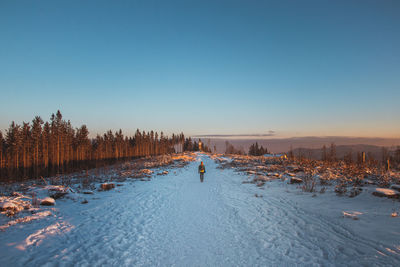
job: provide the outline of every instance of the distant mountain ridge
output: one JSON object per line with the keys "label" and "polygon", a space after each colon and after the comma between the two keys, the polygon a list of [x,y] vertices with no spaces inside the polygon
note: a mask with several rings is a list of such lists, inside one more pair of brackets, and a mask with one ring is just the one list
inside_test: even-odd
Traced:
{"label": "distant mountain ridge", "polygon": [[[362,151],[374,153],[379,153],[376,151],[381,151],[382,146],[393,149],[400,145],[400,138],[376,138],[354,137],[337,137],[333,136],[323,137],[317,137],[309,136],[307,137],[279,138],[257,138],[245,139],[223,138],[212,138],[200,137],[202,141],[208,145],[214,152],[214,145],[218,153],[224,153],[226,146],[225,142],[227,141],[237,149],[242,148],[247,154],[250,145],[257,142],[265,148],[266,147],[269,152],[276,153],[288,152],[291,149],[305,148],[310,149],[321,149],[324,144],[328,148],[332,142],[338,147],[341,146],[350,146],[355,151]],[[338,152],[338,156],[342,150],[346,151],[350,148],[341,148]],[[195,141],[200,138],[194,137]]]}

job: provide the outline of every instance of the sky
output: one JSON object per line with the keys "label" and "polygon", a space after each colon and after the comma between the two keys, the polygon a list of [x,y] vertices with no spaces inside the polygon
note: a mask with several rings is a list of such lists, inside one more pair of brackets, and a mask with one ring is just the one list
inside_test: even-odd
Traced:
{"label": "sky", "polygon": [[77,127],[85,123],[93,135],[111,129],[132,133],[137,129],[163,131],[168,134],[182,132],[188,135],[261,135],[280,137],[319,136],[350,136],[400,138],[400,1],[377,0],[373,1],[324,1],[255,1],[204,1],[53,1],[25,1],[1,0],[0,6],[0,129],[4,131],[13,120],[19,123],[31,121],[37,114],[46,120],[58,110]]}

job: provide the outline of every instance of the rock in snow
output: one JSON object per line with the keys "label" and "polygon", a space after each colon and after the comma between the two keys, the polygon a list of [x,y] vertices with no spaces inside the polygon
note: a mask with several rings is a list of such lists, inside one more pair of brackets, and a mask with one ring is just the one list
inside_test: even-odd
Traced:
{"label": "rock in snow", "polygon": [[115,188],[115,184],[113,183],[104,183],[102,184],[101,185],[101,189],[105,190],[109,190],[113,188]]}
{"label": "rock in snow", "polygon": [[51,206],[55,205],[55,201],[54,199],[50,197],[45,197],[47,198],[42,199],[40,203],[40,205],[49,206]]}
{"label": "rock in snow", "polygon": [[153,171],[148,169],[142,169],[141,171],[142,173],[150,175],[153,174]]}
{"label": "rock in snow", "polygon": [[52,193],[51,192],[50,197],[54,199],[58,199],[63,197],[67,194],[68,194],[67,192],[57,191]]}
{"label": "rock in snow", "polygon": [[399,198],[400,194],[394,190],[385,188],[375,188],[375,191],[371,193],[375,196],[382,197],[395,198]]}
{"label": "rock in snow", "polygon": [[302,179],[294,177],[293,176],[290,180],[290,184],[301,183],[303,182]]}
{"label": "rock in snow", "polygon": [[18,211],[23,210],[23,207],[14,203],[10,201],[4,201],[6,202],[1,202],[0,205],[0,211],[13,210]]}
{"label": "rock in snow", "polygon": [[11,215],[13,215],[25,209],[27,209],[31,208],[31,205],[29,201],[20,198],[24,196],[20,195],[21,197],[0,197],[0,212],[4,214]]}
{"label": "rock in snow", "polygon": [[350,218],[354,220],[359,220],[359,217],[358,216],[363,214],[361,212],[353,211],[343,211],[342,214],[343,212],[343,217],[348,218]]}

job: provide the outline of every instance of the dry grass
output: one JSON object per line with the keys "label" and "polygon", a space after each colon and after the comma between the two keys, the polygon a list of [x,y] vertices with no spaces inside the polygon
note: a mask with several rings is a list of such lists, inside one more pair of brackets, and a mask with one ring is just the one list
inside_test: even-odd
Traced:
{"label": "dry grass", "polygon": [[[290,180],[292,176],[303,180],[300,188],[305,192],[316,192],[320,186],[320,193],[324,193],[327,186],[335,185],[335,192],[339,195],[345,195],[351,197],[357,197],[362,191],[362,187],[368,184],[372,184],[381,187],[388,187],[393,184],[400,184],[400,170],[395,170],[387,171],[380,166],[372,163],[363,164],[347,163],[343,161],[327,162],[322,161],[296,158],[291,160],[272,160],[261,157],[257,157],[244,155],[230,155],[223,157],[219,155],[213,158],[219,164],[219,168],[223,169],[232,168],[237,171],[258,178],[246,182],[260,183],[266,182],[257,177],[273,177],[279,178],[283,181]],[[232,160],[226,160],[227,156]]]}

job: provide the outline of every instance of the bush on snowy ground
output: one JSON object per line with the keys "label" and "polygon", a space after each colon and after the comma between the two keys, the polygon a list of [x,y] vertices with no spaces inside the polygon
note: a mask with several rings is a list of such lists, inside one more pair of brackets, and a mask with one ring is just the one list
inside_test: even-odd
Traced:
{"label": "bush on snowy ground", "polygon": [[30,198],[19,194],[19,196],[15,197],[0,197],[0,210],[2,214],[6,214],[7,216],[11,216],[21,211],[26,209],[30,209],[32,207],[29,200],[23,200]]}
{"label": "bush on snowy ground", "polygon": [[352,198],[357,196],[361,193],[363,189],[359,187],[354,186],[349,192],[349,197]]}
{"label": "bush on snowy ground", "polygon": [[2,213],[7,215],[8,216],[13,216],[14,214],[19,212],[24,209],[23,207],[12,202],[2,202],[4,203],[0,203],[0,209]]}
{"label": "bush on snowy ground", "polygon": [[[317,178],[316,173],[317,173],[316,169],[311,169],[311,168],[309,169],[304,169],[305,173],[301,180],[302,180],[303,186],[302,184],[301,189],[305,192],[315,192],[316,188],[316,184]],[[292,177],[292,179],[294,178],[296,177]]]}
{"label": "bush on snowy ground", "polygon": [[301,187],[304,192],[315,192],[316,185],[316,181],[314,175],[312,173],[308,173],[303,179],[303,183],[302,187]]}
{"label": "bush on snowy ground", "polygon": [[384,173],[379,177],[378,184],[381,187],[389,187],[389,186],[391,182],[391,178],[389,174],[390,173]]}
{"label": "bush on snowy ground", "polygon": [[337,195],[341,196],[345,194],[347,191],[347,185],[345,183],[341,182],[339,184],[335,186],[335,190],[333,191],[335,191]]}

